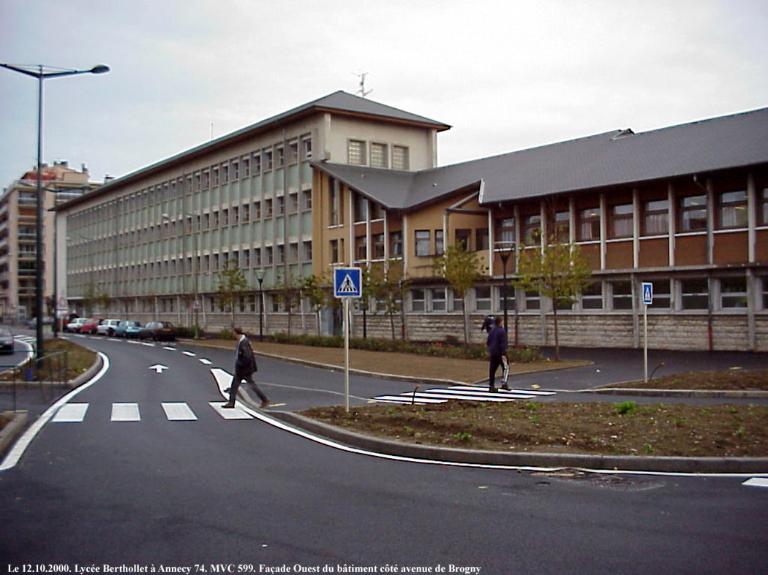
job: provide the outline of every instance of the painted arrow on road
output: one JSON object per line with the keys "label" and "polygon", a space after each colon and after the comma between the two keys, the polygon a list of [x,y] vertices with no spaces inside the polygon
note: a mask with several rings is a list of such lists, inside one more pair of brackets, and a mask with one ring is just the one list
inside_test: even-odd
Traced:
{"label": "painted arrow on road", "polygon": [[150,370],[154,370],[159,374],[163,372],[165,370],[169,369],[168,367],[160,364],[159,364],[154,365],[149,367]]}

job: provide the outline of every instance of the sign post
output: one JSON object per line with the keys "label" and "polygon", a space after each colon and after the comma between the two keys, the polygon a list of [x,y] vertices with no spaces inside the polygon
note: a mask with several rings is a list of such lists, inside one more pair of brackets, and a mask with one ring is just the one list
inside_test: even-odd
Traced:
{"label": "sign post", "polygon": [[642,292],[644,308],[644,382],[648,383],[648,333],[647,310],[649,305],[652,305],[653,301],[653,284],[650,282],[642,282]]}
{"label": "sign post", "polygon": [[356,268],[334,268],[334,296],[343,300],[344,312],[345,365],[345,411],[349,413],[349,302],[351,298],[358,298],[362,297],[362,272],[361,268]]}

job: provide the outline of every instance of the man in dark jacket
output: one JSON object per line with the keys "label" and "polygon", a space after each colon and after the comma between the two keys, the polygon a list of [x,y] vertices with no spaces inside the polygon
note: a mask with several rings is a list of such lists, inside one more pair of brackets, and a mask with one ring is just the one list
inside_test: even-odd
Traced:
{"label": "man in dark jacket", "polygon": [[257,371],[257,367],[255,357],[249,340],[242,329],[237,326],[234,330],[235,337],[239,339],[236,350],[235,373],[229,390],[229,401],[221,407],[226,408],[234,408],[238,388],[243,380],[250,384],[261,400],[261,409],[269,406],[270,402],[253,380],[252,374]]}
{"label": "man in dark jacket", "polygon": [[[487,337],[487,345],[489,356],[489,391],[496,392],[495,381],[495,377],[496,371],[499,367],[503,367],[503,359],[507,352],[507,335],[505,330],[502,326],[502,317],[496,317],[494,321],[495,325]],[[510,389],[505,381],[501,389]]]}

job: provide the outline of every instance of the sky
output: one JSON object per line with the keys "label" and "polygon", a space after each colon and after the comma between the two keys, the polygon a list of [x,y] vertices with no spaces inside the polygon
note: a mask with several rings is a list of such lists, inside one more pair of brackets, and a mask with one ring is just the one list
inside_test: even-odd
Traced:
{"label": "sky", "polygon": [[[358,92],[359,74],[365,72],[370,99],[452,125],[438,137],[438,163],[444,165],[624,128],[639,132],[768,106],[768,3],[764,0],[645,0],[580,0],[504,1],[482,0],[355,0],[0,0],[0,62],[87,70],[97,64],[108,64],[111,73],[45,80],[43,161],[67,160],[72,167],[87,165],[93,180],[121,176],[205,142],[336,91]],[[37,85],[35,79],[0,68],[0,187],[6,187],[36,164]]]}

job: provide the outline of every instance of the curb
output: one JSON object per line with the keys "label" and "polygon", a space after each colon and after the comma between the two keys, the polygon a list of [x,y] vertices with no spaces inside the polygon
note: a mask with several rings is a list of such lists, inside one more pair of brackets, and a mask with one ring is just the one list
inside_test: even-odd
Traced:
{"label": "curb", "polygon": [[614,470],[675,473],[750,473],[761,474],[768,471],[768,458],[682,457],[658,456],[625,456],[522,452],[512,453],[482,450],[472,450],[405,443],[364,435],[318,421],[295,413],[274,411],[269,414],[275,418],[288,424],[347,445],[383,454],[453,463],[483,464],[516,467],[564,467],[597,470]]}
{"label": "curb", "polygon": [[589,393],[609,395],[618,395],[648,397],[676,397],[699,398],[732,398],[737,399],[741,398],[764,399],[768,399],[768,391],[732,390],[687,390],[665,389],[620,388],[619,388],[599,388],[582,390],[573,393]]}
{"label": "curb", "polygon": [[6,450],[22,432],[25,429],[28,417],[28,411],[18,411],[14,413],[14,417],[0,432],[0,454],[4,454]]}

